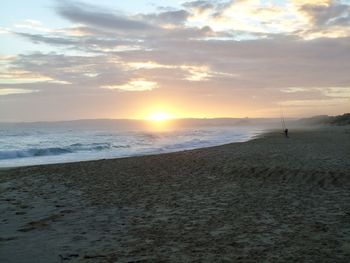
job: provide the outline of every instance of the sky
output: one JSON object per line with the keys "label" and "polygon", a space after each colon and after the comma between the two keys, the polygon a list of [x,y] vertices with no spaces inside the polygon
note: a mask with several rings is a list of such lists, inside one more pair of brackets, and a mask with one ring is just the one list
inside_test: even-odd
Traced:
{"label": "sky", "polygon": [[124,118],[141,119],[156,115],[178,118],[253,117],[279,117],[282,110],[287,117],[300,117],[325,114],[334,115],[350,112],[350,0],[235,0],[192,1],[162,0],[132,0],[124,1],[102,0],[67,1],[49,0],[13,0],[2,3],[0,21],[0,121],[46,121],[105,118]]}

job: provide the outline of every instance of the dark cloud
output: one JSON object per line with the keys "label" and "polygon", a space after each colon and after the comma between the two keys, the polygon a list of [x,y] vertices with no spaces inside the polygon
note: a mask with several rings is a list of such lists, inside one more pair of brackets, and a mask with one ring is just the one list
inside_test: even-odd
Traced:
{"label": "dark cloud", "polygon": [[110,12],[104,10],[100,10],[84,4],[80,3],[70,3],[64,0],[63,4],[59,5],[57,9],[58,13],[65,18],[73,22],[81,23],[92,26],[101,27],[106,29],[119,30],[129,30],[136,31],[151,30],[155,30],[156,27],[144,21],[139,21],[123,15]]}
{"label": "dark cloud", "polygon": [[300,10],[308,15],[312,20],[316,26],[323,27],[338,25],[344,26],[345,25],[349,25],[350,21],[350,5],[341,4],[337,2],[332,2],[328,5],[310,4],[301,5]]}
{"label": "dark cloud", "polygon": [[196,10],[197,12],[202,13],[208,10],[210,10],[214,8],[214,5],[212,1],[206,1],[201,0],[197,1],[187,2],[183,4],[184,7]]}
{"label": "dark cloud", "polygon": [[25,33],[19,32],[12,32],[16,35],[28,39],[34,43],[42,43],[50,45],[61,46],[69,48],[86,52],[103,53],[110,51],[110,49],[115,49],[121,46],[130,46],[135,44],[135,41],[120,38],[116,38],[96,35],[95,37],[90,35],[88,36],[52,36],[52,34],[48,35],[36,34]]}
{"label": "dark cloud", "polygon": [[154,23],[167,24],[176,25],[180,25],[184,24],[190,15],[190,13],[185,10],[176,10],[174,11],[168,11],[157,14],[142,15],[141,17],[146,20],[151,21]]}
{"label": "dark cloud", "polygon": [[75,39],[73,39],[65,37],[57,37],[47,36],[39,34],[34,34],[19,32],[14,32],[14,34],[18,35],[18,36],[26,38],[30,40],[35,43],[44,43],[56,45],[78,45],[79,43],[80,42]]}
{"label": "dark cloud", "polygon": [[[213,32],[209,26],[201,28],[183,26],[190,14],[187,10],[168,10],[163,12],[150,14],[141,14],[133,16],[127,16],[109,11],[96,9],[88,5],[82,4],[62,2],[65,3],[60,5],[57,8],[58,13],[65,18],[71,21],[84,24],[83,29],[90,34],[93,34],[95,29],[95,34],[103,35],[118,39],[128,39],[139,40],[161,38],[177,38],[181,39],[186,38],[196,38],[212,36]],[[176,27],[166,27],[169,25],[172,25]]]}

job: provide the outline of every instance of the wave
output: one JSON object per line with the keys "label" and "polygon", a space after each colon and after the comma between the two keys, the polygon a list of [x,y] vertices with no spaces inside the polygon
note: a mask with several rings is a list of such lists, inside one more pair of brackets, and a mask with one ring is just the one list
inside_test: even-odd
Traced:
{"label": "wave", "polygon": [[176,143],[167,145],[162,148],[166,151],[167,150],[187,149],[196,148],[201,146],[204,145],[210,145],[211,142],[207,140],[198,139],[194,139],[192,140],[187,141],[180,143]]}
{"label": "wave", "polygon": [[11,159],[31,157],[50,156],[60,155],[65,154],[79,152],[87,152],[100,151],[117,148],[127,148],[131,146],[127,145],[113,145],[109,143],[99,143],[85,144],[77,143],[71,145],[67,147],[61,147],[39,148],[33,148],[18,150],[14,150],[0,151],[0,160]]}
{"label": "wave", "polygon": [[99,151],[111,149],[116,148],[128,148],[131,146],[129,145],[116,145],[109,143],[94,143],[88,144],[77,143],[70,145],[69,148],[74,151]]}
{"label": "wave", "polygon": [[102,150],[109,149],[113,147],[110,143],[97,143],[87,144],[77,143],[69,146],[69,148],[73,150],[74,151],[87,151]]}
{"label": "wave", "polygon": [[23,158],[27,157],[48,156],[64,154],[73,152],[69,150],[64,148],[60,148],[54,147],[56,148],[48,148],[40,149],[34,148],[30,149],[18,150],[0,151],[0,160],[8,159]]}

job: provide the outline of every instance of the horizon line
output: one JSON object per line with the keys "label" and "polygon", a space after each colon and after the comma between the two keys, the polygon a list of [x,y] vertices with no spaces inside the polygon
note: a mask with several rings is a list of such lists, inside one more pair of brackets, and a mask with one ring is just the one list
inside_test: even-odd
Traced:
{"label": "horizon line", "polygon": [[[4,124],[7,123],[11,124],[32,123],[52,123],[67,122],[90,121],[102,121],[100,120],[109,121],[136,121],[145,122],[149,122],[153,121],[148,119],[134,118],[83,118],[81,119],[58,120],[42,120],[34,121],[36,120],[30,121],[1,121],[0,119],[0,124]],[[190,120],[204,120],[227,119],[238,119],[236,120],[243,119],[275,119],[279,121],[280,117],[187,117],[185,118],[170,118],[166,121]],[[322,115],[314,115],[307,117],[285,117],[285,119],[299,119],[316,117],[323,116],[339,116],[337,115],[330,115],[324,114]],[[341,114],[338,115],[340,115],[347,114],[345,113]]]}

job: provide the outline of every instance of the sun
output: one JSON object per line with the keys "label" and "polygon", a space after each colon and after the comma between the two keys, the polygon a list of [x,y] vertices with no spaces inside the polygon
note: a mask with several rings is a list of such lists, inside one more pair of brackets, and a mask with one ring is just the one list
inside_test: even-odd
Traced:
{"label": "sun", "polygon": [[155,112],[151,114],[146,118],[149,120],[159,122],[167,121],[167,120],[171,119],[171,115],[169,113],[163,112]]}

